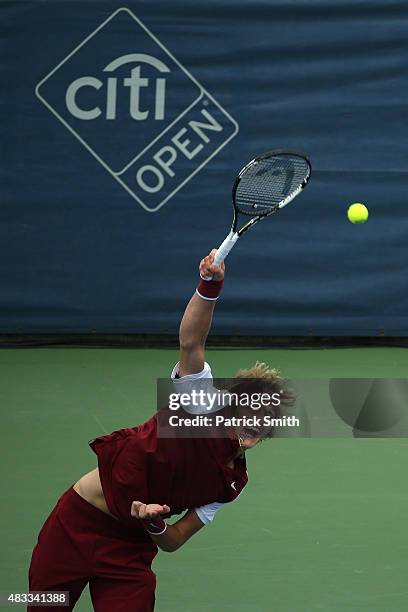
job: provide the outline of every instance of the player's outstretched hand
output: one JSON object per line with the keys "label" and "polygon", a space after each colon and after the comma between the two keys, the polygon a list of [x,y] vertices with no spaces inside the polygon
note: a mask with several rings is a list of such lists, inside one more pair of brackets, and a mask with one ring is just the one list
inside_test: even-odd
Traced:
{"label": "player's outstretched hand", "polygon": [[200,276],[205,279],[211,279],[216,281],[223,280],[225,272],[225,264],[221,262],[221,265],[216,265],[213,263],[215,255],[217,251],[216,249],[213,249],[208,256],[202,259],[199,266]]}
{"label": "player's outstretched hand", "polygon": [[131,516],[138,519],[150,519],[155,518],[163,514],[170,512],[170,508],[166,505],[154,504],[145,504],[139,501],[133,501],[131,508]]}

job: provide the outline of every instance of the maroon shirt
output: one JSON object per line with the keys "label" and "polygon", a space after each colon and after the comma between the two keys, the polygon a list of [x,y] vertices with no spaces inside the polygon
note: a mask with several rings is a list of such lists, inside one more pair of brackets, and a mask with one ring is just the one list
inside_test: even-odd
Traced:
{"label": "maroon shirt", "polygon": [[168,516],[214,502],[230,502],[238,496],[248,481],[245,457],[235,458],[233,470],[226,465],[238,453],[239,445],[237,439],[223,438],[157,438],[157,414],[145,423],[137,427],[119,430],[91,441],[90,445],[98,457],[99,472],[103,491],[109,511],[120,520],[136,528],[139,522],[130,516],[131,503],[138,500],[147,503],[167,504],[171,509]]}

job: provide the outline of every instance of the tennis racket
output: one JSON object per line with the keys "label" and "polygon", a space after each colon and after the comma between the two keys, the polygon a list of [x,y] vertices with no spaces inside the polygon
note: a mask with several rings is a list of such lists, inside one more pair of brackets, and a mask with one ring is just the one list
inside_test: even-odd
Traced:
{"label": "tennis racket", "polygon": [[[218,249],[214,259],[214,264],[219,265],[223,262],[234,245],[241,236],[258,222],[277,212],[291,202],[296,196],[300,194],[310,179],[311,173],[311,164],[307,157],[300,152],[284,150],[273,150],[258,156],[246,165],[239,173],[234,183],[232,191],[232,201],[234,212],[233,220],[230,232]],[[251,218],[238,230],[238,215]]]}

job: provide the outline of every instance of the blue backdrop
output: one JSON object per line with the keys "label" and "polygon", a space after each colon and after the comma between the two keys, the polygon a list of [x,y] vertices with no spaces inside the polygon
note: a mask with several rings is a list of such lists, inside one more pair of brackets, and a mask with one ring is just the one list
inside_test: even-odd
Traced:
{"label": "blue backdrop", "polygon": [[[309,153],[314,171],[310,185],[295,203],[245,236],[227,259],[228,275],[223,297],[218,306],[214,332],[230,334],[305,335],[408,335],[408,295],[406,278],[408,222],[406,212],[407,167],[408,5],[404,2],[376,0],[347,1],[293,0],[210,0],[200,4],[185,0],[117,3],[85,1],[1,2],[0,7],[1,46],[1,119],[0,332],[176,332],[181,312],[195,285],[199,259],[223,240],[231,221],[230,192],[235,173],[255,155],[271,148],[299,148]],[[353,227],[345,218],[349,203],[365,201],[371,215],[367,224]]]}

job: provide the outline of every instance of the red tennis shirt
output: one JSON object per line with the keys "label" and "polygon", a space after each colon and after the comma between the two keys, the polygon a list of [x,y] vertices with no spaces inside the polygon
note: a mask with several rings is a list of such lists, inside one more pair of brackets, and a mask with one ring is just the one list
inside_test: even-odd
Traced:
{"label": "red tennis shirt", "polygon": [[91,447],[97,455],[101,484],[109,511],[121,521],[134,525],[135,521],[130,514],[132,501],[166,504],[170,507],[169,515],[179,514],[183,511],[215,502],[229,502],[237,497],[248,481],[245,456],[235,458],[233,469],[226,465],[238,454],[239,444],[236,439],[224,438],[157,438],[157,414],[139,427],[123,429],[95,439],[90,442]]}

